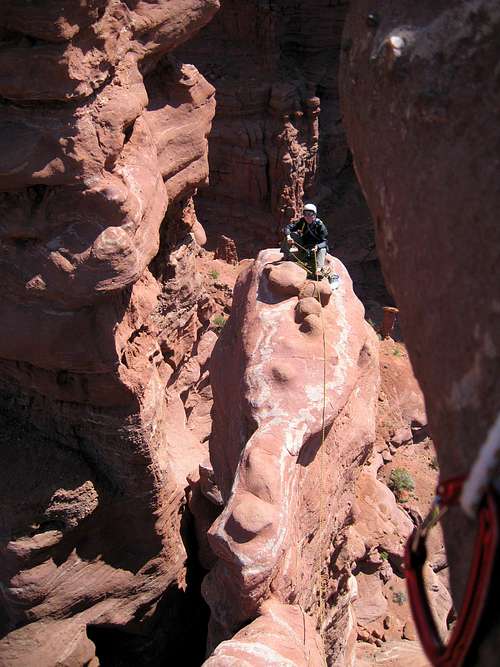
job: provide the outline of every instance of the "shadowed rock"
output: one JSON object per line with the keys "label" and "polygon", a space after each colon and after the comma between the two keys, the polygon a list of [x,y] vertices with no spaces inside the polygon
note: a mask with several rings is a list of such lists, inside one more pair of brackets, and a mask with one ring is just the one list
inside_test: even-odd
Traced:
{"label": "shadowed rock", "polygon": [[[151,634],[160,598],[185,590],[186,555],[180,532],[186,477],[203,459],[201,414],[194,415],[199,438],[189,429],[180,393],[186,394],[200,367],[176,381],[182,359],[195,348],[201,323],[197,316],[202,287],[193,276],[196,247],[188,230],[198,225],[191,197],[208,178],[207,137],[215,107],[214,89],[193,66],[177,63],[169,53],[210,19],[218,7],[218,0],[138,1],[125,3],[105,0],[71,3],[6,0],[0,9],[0,96],[0,275],[3,291],[0,309],[0,445],[2,452],[0,530],[0,662],[12,665],[96,664],[87,628],[132,630],[135,636]],[[175,642],[176,619],[162,639]]]}
{"label": "shadowed rock", "polygon": [[[402,327],[415,373],[425,397],[430,430],[436,445],[442,479],[467,474],[500,409],[500,315],[498,250],[500,246],[498,164],[500,91],[496,72],[500,51],[500,8],[495,0],[428,4],[380,2],[376,10],[380,21],[373,27],[366,22],[374,3],[358,0],[352,3],[344,31],[341,88],[345,121],[358,175],[375,221],[378,245],[386,279],[396,299]],[[458,511],[444,521],[455,607],[459,608],[471,560],[471,549],[476,526]],[[482,644],[470,658],[473,664],[496,665],[500,641],[493,607],[478,637]]]}

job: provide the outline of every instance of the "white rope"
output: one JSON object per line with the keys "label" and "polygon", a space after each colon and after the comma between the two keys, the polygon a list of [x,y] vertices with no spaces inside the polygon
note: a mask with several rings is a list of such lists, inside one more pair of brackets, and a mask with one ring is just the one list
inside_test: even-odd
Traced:
{"label": "white rope", "polygon": [[479,454],[463,486],[460,502],[465,513],[472,518],[476,515],[479,504],[500,463],[500,413],[499,413],[494,424],[490,429],[486,439],[479,452]]}

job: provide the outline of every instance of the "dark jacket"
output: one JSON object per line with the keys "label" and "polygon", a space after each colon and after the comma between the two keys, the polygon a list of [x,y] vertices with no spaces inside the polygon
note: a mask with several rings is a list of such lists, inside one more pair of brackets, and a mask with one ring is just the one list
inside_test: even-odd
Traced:
{"label": "dark jacket", "polygon": [[307,223],[303,217],[299,221],[290,223],[285,229],[285,234],[296,238],[297,242],[305,248],[310,249],[315,246],[319,249],[324,248],[328,249],[328,241],[327,243],[328,233],[327,228],[321,220],[317,218],[311,223]]}

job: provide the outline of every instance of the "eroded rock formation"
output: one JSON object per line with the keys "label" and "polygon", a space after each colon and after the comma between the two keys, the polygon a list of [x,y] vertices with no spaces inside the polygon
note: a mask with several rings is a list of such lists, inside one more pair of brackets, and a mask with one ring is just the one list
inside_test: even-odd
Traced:
{"label": "eroded rock formation", "polygon": [[[422,661],[410,620],[390,597],[402,591],[401,545],[424,506],[410,502],[405,513],[385,485],[392,469],[413,457],[412,440],[427,424],[415,383],[395,382],[386,410],[399,417],[372,448],[378,379],[377,344],[341,263],[334,261],[343,283],[332,296],[324,282],[319,294],[297,266],[277,265],[278,251],[268,251],[235,269],[200,253],[207,236],[195,213],[194,192],[208,181],[207,139],[215,106],[213,86],[194,68],[171,55],[214,16],[218,0],[87,0],[74,6],[9,0],[0,7],[0,274],[5,289],[0,307],[0,423],[2,458],[0,528],[0,662],[10,665],[96,665],[116,650],[132,661],[162,660],[164,648],[182,642],[185,662],[203,660],[192,639],[195,604],[189,607],[189,641],[185,633],[190,582],[186,567],[187,513],[183,513],[187,485],[201,565],[209,571],[203,588],[211,609],[208,665],[256,659],[267,664],[361,664],[390,656],[400,664]],[[492,0],[417,8],[407,2],[374,13],[364,0],[356,0],[344,35],[344,109],[358,170],[374,216],[389,283],[397,298],[414,365],[427,397],[430,421],[445,476],[466,470],[498,408],[498,297],[495,151],[499,87],[485,83],[485,72],[496,72],[499,11]],[[377,267],[364,206],[355,185],[341,125],[336,85],[340,38],[346,3],[225,1],[220,17],[180,52],[217,85],[219,110],[212,138],[211,190],[200,208],[219,256],[230,262],[275,240],[279,227],[297,214],[304,193],[320,202],[338,254],[354,267],[358,283]],[[450,602],[441,575],[447,564],[437,540],[431,576],[443,631]],[[448,536],[457,600],[464,574],[452,535]],[[323,328],[326,332],[325,443],[322,439]],[[224,327],[234,272],[241,270],[232,318]],[[212,431],[210,366],[215,384],[214,427]],[[492,641],[481,664],[495,664]],[[422,481],[425,504],[432,490]],[[211,366],[212,350],[223,329]]]}
{"label": "eroded rock formation", "polygon": [[[88,636],[97,637],[101,628],[118,628],[140,635],[154,628],[156,607],[166,601],[180,613],[186,587],[186,554],[181,537],[181,512],[187,476],[205,456],[206,425],[190,429],[182,399],[188,394],[181,364],[190,356],[192,373],[202,376],[213,340],[204,335],[214,308],[195,269],[197,240],[204,241],[191,199],[197,187],[208,180],[207,138],[214,110],[214,89],[193,66],[176,62],[169,53],[213,17],[218,0],[138,1],[98,0],[67,5],[9,0],[0,7],[1,66],[0,87],[0,211],[2,301],[0,307],[0,368],[2,467],[0,556],[2,665],[96,664],[95,648]],[[174,617],[170,627],[162,629],[164,642],[174,641],[182,624]],[[191,377],[192,396],[204,389]]]}
{"label": "eroded rock formation", "polygon": [[228,235],[235,239],[240,257],[252,257],[262,248],[275,246],[284,225],[300,213],[303,197],[313,198],[320,206],[320,215],[327,225],[334,254],[346,265],[354,281],[357,295],[379,299],[388,299],[379,271],[371,219],[353,172],[351,158],[341,120],[338,86],[338,70],[342,27],[348,3],[325,0],[276,0],[272,2],[224,0],[220,11],[198,35],[181,48],[182,57],[197,66],[217,89],[217,110],[209,140],[210,186],[200,194],[198,208],[207,230],[209,247],[217,247],[220,235]]}
{"label": "eroded rock formation", "polygon": [[[225,507],[208,532],[209,543],[218,559],[203,582],[204,594],[211,608],[209,643],[211,647],[232,636],[242,624],[253,623],[216,651],[208,664],[224,664],[223,657],[256,639],[252,627],[265,615],[269,638],[262,636],[257,643],[272,648],[279,623],[262,603],[293,604],[294,625],[300,622],[300,608],[318,618],[329,659],[342,662],[353,649],[355,631],[350,604],[352,600],[350,564],[342,558],[343,530],[349,521],[357,466],[366,456],[374,439],[375,415],[378,386],[377,338],[363,319],[363,308],[353,293],[350,278],[338,259],[333,261],[333,269],[341,275],[342,284],[332,295],[327,281],[320,283],[320,294],[314,282],[306,281],[306,272],[295,263],[281,262],[279,251],[262,251],[256,261],[241,273],[235,288],[232,314],[214,350],[211,375],[215,402],[210,454],[215,476]],[[321,596],[328,596],[325,613],[322,609]],[[313,648],[319,638],[310,635]],[[323,408],[325,441],[322,445]],[[296,664],[308,664],[304,657]]]}
{"label": "eroded rock formation", "polygon": [[[375,10],[366,0],[354,0],[344,29],[341,85],[345,122],[358,174],[374,218],[384,273],[400,307],[401,322],[415,372],[425,395],[431,431],[435,441],[443,478],[467,473],[500,409],[499,363],[500,351],[498,250],[500,246],[498,168],[500,90],[498,84],[500,8],[493,0],[447,3],[380,2]],[[459,604],[467,576],[475,525],[456,511],[445,530],[455,604]],[[489,614],[491,624],[482,628],[487,637],[472,659],[475,664],[493,665],[498,662],[499,632]]]}
{"label": "eroded rock formation", "polygon": [[[433,500],[438,473],[433,445],[426,431],[427,421],[422,394],[414,377],[404,346],[388,339],[380,343],[379,351],[381,378],[377,415],[377,437],[374,450],[359,475],[356,485],[356,498],[353,508],[353,522],[348,531],[348,547],[357,584],[357,598],[354,604],[358,633],[355,664],[362,666],[382,662],[389,667],[408,667],[429,665],[417,637],[408,602],[402,562],[404,545],[414,526],[426,515]],[[425,568],[431,602],[442,636],[446,637],[452,611],[442,533],[437,527],[431,534],[428,543],[429,565]],[[393,472],[404,474],[414,487],[412,491],[395,487],[391,480]]]}

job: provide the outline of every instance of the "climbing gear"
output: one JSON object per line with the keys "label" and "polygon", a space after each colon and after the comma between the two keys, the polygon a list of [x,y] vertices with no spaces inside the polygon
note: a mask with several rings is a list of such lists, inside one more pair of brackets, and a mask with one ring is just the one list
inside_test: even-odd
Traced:
{"label": "climbing gear", "polygon": [[340,286],[341,281],[339,274],[333,272],[330,266],[325,266],[317,273],[322,277],[327,279],[333,292],[335,290]]}
{"label": "climbing gear", "polygon": [[468,516],[474,517],[485,488],[490,484],[497,469],[499,461],[500,451],[500,414],[499,412],[493,425],[488,432],[487,437],[481,448],[474,464],[464,484],[460,500],[462,508]]}
{"label": "climbing gear", "polygon": [[317,265],[316,250],[315,248],[309,249],[303,246],[293,237],[293,244],[288,251],[294,255],[292,261],[297,262],[300,266],[306,270],[308,278],[314,280],[321,271],[318,273]]}
{"label": "climbing gear", "polygon": [[[294,256],[290,258],[305,269],[310,279],[322,278],[326,278],[328,281],[332,290],[334,291],[340,287],[341,281],[339,274],[333,272],[331,267],[325,265],[322,269],[317,270],[317,262],[316,255],[317,251],[314,249],[310,251],[303,247],[296,241],[294,241],[292,246],[287,250]],[[313,263],[309,263],[312,255]]]}
{"label": "climbing gear", "polygon": [[314,212],[316,215],[317,213],[317,208],[314,204],[310,203],[306,203],[303,209],[304,212],[309,211]]}
{"label": "climbing gear", "polygon": [[464,477],[460,477],[439,483],[436,492],[436,496],[429,513],[420,526],[415,529],[406,546],[404,563],[409,599],[414,621],[425,652],[433,667],[461,667],[468,656],[480,623],[486,603],[496,559],[499,533],[498,499],[493,489],[489,487],[481,502],[478,512],[479,525],[475,541],[473,556],[461,609],[447,645],[441,640],[430,606],[423,580],[423,567],[427,558],[426,539],[431,528],[435,526],[450,506],[458,504],[465,481]]}
{"label": "climbing gear", "polygon": [[[302,246],[294,239],[292,246],[287,250],[291,255],[290,259],[300,265],[307,273],[307,277],[310,279],[314,279],[316,275],[316,259],[312,252]],[[314,263],[311,263],[311,259],[313,259]]]}

